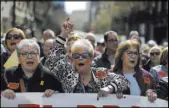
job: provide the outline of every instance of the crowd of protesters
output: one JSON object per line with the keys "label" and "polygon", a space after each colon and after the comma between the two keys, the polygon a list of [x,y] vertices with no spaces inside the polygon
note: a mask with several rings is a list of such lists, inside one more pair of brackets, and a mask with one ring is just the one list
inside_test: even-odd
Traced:
{"label": "crowd of protesters", "polygon": [[[68,20],[63,23],[61,27],[61,33],[56,36],[54,32],[49,29],[44,31],[42,36],[43,38],[43,43],[37,41],[32,39],[28,39],[22,30],[16,27],[11,29],[6,33],[4,43],[1,44],[1,95],[9,99],[13,99],[16,97],[15,93],[20,92],[44,92],[44,96],[50,97],[53,93],[98,93],[97,99],[114,93],[117,95],[123,96],[123,94],[141,96],[147,96],[150,102],[154,102],[158,98],[164,99],[168,100],[168,46],[166,45],[162,46],[158,45],[155,41],[151,40],[144,45],[143,45],[141,40],[137,31],[131,31],[128,40],[120,42],[118,33],[114,31],[107,31],[104,35],[104,42],[97,44],[95,34],[90,32],[86,36],[82,36],[73,32],[73,24]],[[4,66],[8,59],[15,50],[16,50],[19,63],[17,66],[6,68]]]}

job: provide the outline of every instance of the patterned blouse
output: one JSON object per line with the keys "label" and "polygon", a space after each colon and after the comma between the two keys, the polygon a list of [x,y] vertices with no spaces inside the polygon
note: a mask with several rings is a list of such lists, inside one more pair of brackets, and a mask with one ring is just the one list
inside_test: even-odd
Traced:
{"label": "patterned blouse", "polygon": [[96,77],[96,72],[101,71],[107,71],[107,69],[105,68],[97,68],[91,67],[91,78],[88,84],[85,87],[84,85],[81,81],[80,75],[76,70],[74,66],[71,62],[71,61],[66,54],[65,55],[64,48],[65,40],[59,37],[57,37],[55,42],[52,48],[49,53],[49,55],[46,60],[45,65],[45,66],[49,68],[50,71],[54,73],[57,79],[62,83],[62,87],[65,92],[68,93],[97,93],[100,89],[101,88],[111,85],[113,88],[113,93],[115,93],[119,89],[123,91],[129,88],[129,81],[124,77],[120,75],[114,74],[116,73],[111,73],[107,72],[107,77],[104,79],[100,79]]}

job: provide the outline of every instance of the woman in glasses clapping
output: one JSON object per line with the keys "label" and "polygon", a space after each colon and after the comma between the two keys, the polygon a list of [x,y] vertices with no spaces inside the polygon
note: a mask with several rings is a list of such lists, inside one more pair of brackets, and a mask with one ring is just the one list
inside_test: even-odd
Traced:
{"label": "woman in glasses clapping", "polygon": [[11,30],[10,28],[6,34],[5,39],[5,44],[6,52],[3,52],[1,55],[1,75],[4,71],[4,66],[3,66],[11,55],[16,48],[16,46],[21,40],[26,38],[25,34],[24,33],[21,29],[15,28],[11,28]]}

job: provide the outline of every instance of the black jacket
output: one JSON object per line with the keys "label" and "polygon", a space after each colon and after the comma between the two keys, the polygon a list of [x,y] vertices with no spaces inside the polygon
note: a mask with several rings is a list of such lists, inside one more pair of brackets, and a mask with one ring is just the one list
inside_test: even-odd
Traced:
{"label": "black jacket", "polygon": [[[24,77],[24,73],[20,64],[18,67],[14,67],[7,69],[1,77],[1,91],[7,89],[11,89],[15,92],[21,92],[21,85],[23,85],[20,82],[21,79],[24,83],[24,85],[27,85],[27,91],[25,92],[43,92],[47,89],[51,89],[56,91],[63,92],[61,84],[52,74],[49,70],[40,64],[39,64],[35,72],[31,78],[27,79]],[[11,87],[12,85],[15,87]],[[10,88],[9,86],[10,85]]]}
{"label": "black jacket", "polygon": [[109,60],[108,59],[108,55],[106,54],[106,50],[103,54],[101,54],[94,58],[94,60],[92,62],[92,67],[103,67],[109,69],[111,68],[111,64]]}
{"label": "black jacket", "polygon": [[7,52],[3,52],[1,55],[1,74],[4,73],[5,67],[3,66],[6,62],[10,56]]}
{"label": "black jacket", "polygon": [[159,83],[156,88],[157,93],[157,97],[163,99],[168,100],[168,77],[166,77],[162,78],[159,82]]}

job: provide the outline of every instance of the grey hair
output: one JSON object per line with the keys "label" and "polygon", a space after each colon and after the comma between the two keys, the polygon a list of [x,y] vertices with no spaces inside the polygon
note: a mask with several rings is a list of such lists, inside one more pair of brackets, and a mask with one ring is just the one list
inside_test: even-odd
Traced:
{"label": "grey hair", "polygon": [[24,39],[20,41],[17,45],[16,49],[18,57],[19,57],[19,54],[23,47],[26,46],[34,46],[37,50],[40,57],[40,48],[36,41],[32,39]]}
{"label": "grey hair", "polygon": [[94,34],[92,33],[87,33],[86,37],[85,35],[85,39],[88,37],[92,37],[95,41],[95,45],[94,43],[95,47],[97,45],[96,40],[96,38]]}
{"label": "grey hair", "polygon": [[48,29],[44,31],[43,34],[48,33],[49,33],[49,34],[53,39],[55,36],[55,34],[53,30],[49,29]]}
{"label": "grey hair", "polygon": [[95,56],[94,55],[94,49],[90,41],[86,39],[82,39],[75,41],[72,46],[71,48],[71,52],[76,46],[81,46],[82,45],[88,48],[88,51],[91,57]]}
{"label": "grey hair", "polygon": [[134,35],[138,35],[139,37],[139,35],[138,31],[131,31],[129,35],[130,37]]}

